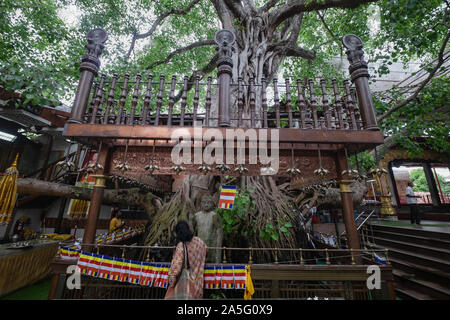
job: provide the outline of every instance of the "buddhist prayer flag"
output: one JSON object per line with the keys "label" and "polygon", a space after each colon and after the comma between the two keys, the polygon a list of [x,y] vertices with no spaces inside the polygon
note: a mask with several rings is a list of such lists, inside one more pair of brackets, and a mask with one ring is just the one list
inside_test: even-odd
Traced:
{"label": "buddhist prayer flag", "polygon": [[223,267],[221,266],[217,266],[215,267],[216,271],[216,274],[214,286],[215,289],[219,289],[221,288],[221,284],[223,271]]}
{"label": "buddhist prayer flag", "polygon": [[204,288],[207,289],[213,289],[215,284],[215,279],[216,275],[215,266],[205,266],[204,269]]}
{"label": "buddhist prayer flag", "polygon": [[233,208],[237,187],[234,185],[226,185],[222,186],[219,200],[219,204],[218,207],[222,209],[231,209]]}
{"label": "buddhist prayer flag", "polygon": [[221,288],[224,289],[232,289],[234,285],[234,270],[233,266],[223,266],[222,269],[222,277]]}
{"label": "buddhist prayer flag", "polygon": [[[168,288],[168,272],[170,268],[170,264],[166,264],[145,262],[123,259],[90,253],[78,250],[76,247],[60,247],[60,255],[69,256],[78,256],[78,261],[77,266],[82,274],[94,277],[151,287]],[[245,289],[248,274],[244,265],[238,265],[216,266],[205,266],[204,271],[204,289]]]}
{"label": "buddhist prayer flag", "polygon": [[245,289],[246,283],[246,271],[245,266],[241,265],[235,265],[234,268],[234,284],[236,289]]}
{"label": "buddhist prayer flag", "polygon": [[80,251],[75,247],[66,247],[62,246],[59,250],[59,252],[60,258],[65,259],[78,259],[79,257]]}

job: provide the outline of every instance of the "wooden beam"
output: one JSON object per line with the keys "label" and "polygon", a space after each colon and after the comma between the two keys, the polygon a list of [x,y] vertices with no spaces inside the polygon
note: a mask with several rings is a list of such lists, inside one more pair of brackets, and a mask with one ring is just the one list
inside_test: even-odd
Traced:
{"label": "wooden beam", "polygon": [[[241,128],[210,128],[204,127],[200,128],[188,127],[151,126],[125,125],[110,125],[86,124],[66,123],[63,134],[65,136],[71,137],[112,139],[163,140],[169,140],[173,137],[190,137],[190,141],[194,139],[194,130],[198,130],[198,133],[201,137],[208,129],[214,129],[221,133],[225,140],[228,130],[237,130]],[[257,131],[257,140],[260,139],[262,133],[266,130],[267,136],[267,141],[270,142],[274,131],[279,131],[279,143],[333,144],[359,144],[375,146],[384,142],[383,134],[379,131],[359,130],[361,131],[349,130],[305,130],[293,128],[286,128],[278,129],[271,128],[267,129],[252,129]],[[250,139],[241,133],[235,140]],[[251,137],[250,141],[255,141]],[[248,129],[242,128],[244,131]]]}

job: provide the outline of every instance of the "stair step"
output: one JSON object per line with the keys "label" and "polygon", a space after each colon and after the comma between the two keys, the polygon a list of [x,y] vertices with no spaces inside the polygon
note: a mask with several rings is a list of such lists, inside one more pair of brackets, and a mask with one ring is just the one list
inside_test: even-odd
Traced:
{"label": "stair step", "polygon": [[396,287],[395,290],[397,296],[401,298],[405,296],[409,298],[409,299],[420,300],[433,300],[433,297],[429,296],[425,294],[420,293],[413,290],[401,288]]}
{"label": "stair step", "polygon": [[442,299],[450,299],[450,289],[443,286],[437,283],[417,278],[416,275],[409,273],[396,269],[393,270],[394,279],[397,281],[397,278],[401,278],[401,281],[406,281],[405,286],[411,286],[416,290],[420,292],[426,293],[435,298]]}
{"label": "stair step", "polygon": [[435,268],[439,270],[444,270],[442,271],[450,270],[450,263],[449,261],[416,253],[414,253],[389,246],[382,246],[375,244],[374,247],[377,248],[383,248],[389,250],[389,257],[393,256],[401,259],[402,257],[411,263],[417,263],[422,266]]}
{"label": "stair step", "polygon": [[392,232],[401,234],[426,237],[439,240],[443,240],[450,241],[450,233],[441,232],[432,230],[427,230],[411,227],[393,226],[389,226],[371,222],[370,225],[373,230],[379,230]]}
{"label": "stair step", "polygon": [[450,288],[450,273],[441,271],[433,268],[422,266],[398,259],[394,258],[389,258],[392,265],[395,270],[400,270],[409,273],[416,274],[420,278],[445,285],[446,287]]}
{"label": "stair step", "polygon": [[[376,236],[387,239],[391,239],[399,241],[411,242],[413,243],[427,245],[434,247],[444,248],[442,249],[450,248],[450,240],[445,240],[428,237],[421,236],[415,235],[410,235],[380,230],[373,230],[374,237]],[[369,234],[369,240],[371,237],[370,232]]]}
{"label": "stair step", "polygon": [[399,249],[412,251],[417,252],[424,255],[434,257],[439,257],[446,260],[450,261],[450,250],[423,245],[401,241],[376,237],[372,237],[375,243],[380,243],[381,245],[385,244],[399,247]]}

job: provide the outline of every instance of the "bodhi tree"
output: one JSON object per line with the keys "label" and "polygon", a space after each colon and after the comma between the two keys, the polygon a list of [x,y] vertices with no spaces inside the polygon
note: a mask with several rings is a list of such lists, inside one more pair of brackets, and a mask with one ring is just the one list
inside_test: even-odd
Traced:
{"label": "bodhi tree", "polygon": [[[47,0],[42,2],[50,8],[49,14],[35,8],[30,1],[6,1],[2,8],[6,12],[2,35],[13,33],[14,37],[6,39],[3,50],[0,83],[4,88],[33,93],[29,97],[43,96],[43,87],[31,78],[25,79],[19,75],[30,66],[47,65],[38,76],[53,81],[73,93],[78,74],[74,64],[79,63],[82,49],[81,39],[92,28],[101,27],[108,31],[109,39],[102,57],[103,72],[126,72],[132,74],[146,72],[173,74],[189,74],[191,80],[197,75],[203,78],[215,71],[217,57],[213,38],[217,29],[232,29],[237,37],[233,54],[234,82],[240,77],[247,83],[251,77],[259,84],[263,77],[269,82],[279,76],[296,77],[343,77],[348,72],[330,62],[332,57],[344,55],[340,38],[347,33],[357,34],[364,42],[364,49],[369,62],[379,62],[379,67],[373,72],[378,75],[388,72],[388,65],[395,61],[428,60],[437,59],[413,93],[392,95],[393,99],[376,99],[376,105],[381,127],[389,134],[394,135],[409,127],[417,128],[416,133],[448,136],[448,128],[443,127],[441,116],[427,123],[436,130],[427,133],[419,124],[425,105],[419,102],[424,91],[429,90],[445,61],[444,54],[448,48],[449,32],[447,15],[448,3],[444,1],[390,0],[201,0],[158,1],[142,0],[136,1],[100,0],[95,2],[84,0]],[[292,208],[284,205],[292,198],[269,178],[253,177],[247,180],[256,207],[251,223],[256,229],[265,230],[268,218],[279,227],[294,223]],[[217,190],[220,183],[219,178],[190,176],[186,179],[176,196],[157,213],[151,232],[152,242],[164,233],[169,237],[171,225],[194,209],[205,190]],[[277,239],[268,240],[255,237],[253,245],[272,245],[278,241],[293,243],[293,232],[281,232]],[[67,25],[64,16],[54,14],[65,10],[69,4],[78,18],[77,23]],[[51,52],[45,56],[33,55],[33,62],[26,57],[31,49]],[[13,65],[9,62],[19,44],[22,51]],[[248,93],[244,92],[244,113],[249,111]],[[442,102],[446,93],[441,90],[437,99]],[[56,50],[53,60],[48,67],[48,57]],[[55,99],[60,99],[64,94],[53,91]],[[56,26],[54,37],[49,26]],[[38,36],[32,37],[26,35],[37,31]],[[44,20],[47,14],[53,20]],[[448,84],[448,78],[442,80]]]}

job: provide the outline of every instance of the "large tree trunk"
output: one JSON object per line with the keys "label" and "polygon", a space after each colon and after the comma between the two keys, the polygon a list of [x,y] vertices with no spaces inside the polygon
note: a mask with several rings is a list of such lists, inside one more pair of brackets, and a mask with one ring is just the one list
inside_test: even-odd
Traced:
{"label": "large tree trunk", "polygon": [[[20,178],[18,181],[18,194],[27,194],[39,196],[42,195],[85,200],[90,200],[91,193],[91,189],[84,188],[58,183],[49,182],[30,178]],[[108,205],[119,204],[132,206],[136,206],[144,208],[149,218],[152,219],[156,212],[162,205],[162,203],[160,199],[151,193],[143,193],[137,188],[130,188],[132,189],[105,190],[102,203]]]}

